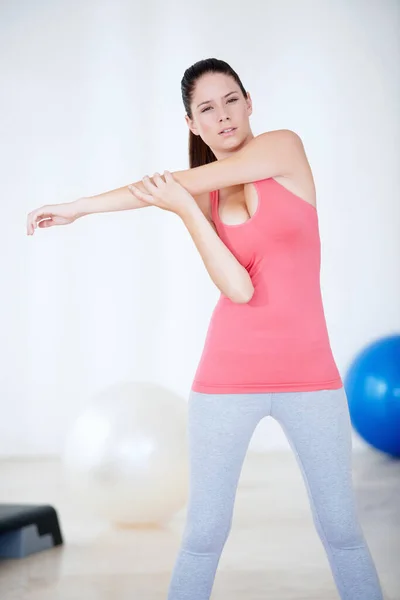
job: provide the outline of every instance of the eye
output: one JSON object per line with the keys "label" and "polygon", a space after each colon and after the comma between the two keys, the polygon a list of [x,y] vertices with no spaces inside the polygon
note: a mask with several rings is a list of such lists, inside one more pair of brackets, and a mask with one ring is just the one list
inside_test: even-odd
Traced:
{"label": "eye", "polygon": [[[238,101],[238,98],[232,98],[227,101],[228,103],[230,102],[234,102]],[[207,111],[211,108],[213,107],[210,106],[200,111],[203,113]]]}

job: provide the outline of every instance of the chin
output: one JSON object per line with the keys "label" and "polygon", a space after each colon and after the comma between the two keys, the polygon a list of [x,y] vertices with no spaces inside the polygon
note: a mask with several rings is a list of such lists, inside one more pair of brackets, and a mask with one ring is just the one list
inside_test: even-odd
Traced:
{"label": "chin", "polygon": [[241,137],[233,136],[231,137],[222,139],[219,144],[222,150],[229,148],[230,149],[240,148],[243,144],[245,142],[245,138]]}

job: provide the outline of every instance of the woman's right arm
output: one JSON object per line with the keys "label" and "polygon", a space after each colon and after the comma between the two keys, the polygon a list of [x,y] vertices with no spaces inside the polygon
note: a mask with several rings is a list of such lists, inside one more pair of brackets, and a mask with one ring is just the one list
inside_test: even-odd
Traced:
{"label": "woman's right arm", "polygon": [[[113,211],[117,211],[130,210],[150,206],[149,204],[140,200],[133,195],[127,186],[122,187],[97,195],[96,196],[96,204],[100,213],[102,205],[109,206],[109,202],[112,198],[113,206]],[[93,205],[90,197],[86,198],[81,198],[75,201],[79,217],[92,214],[92,207]],[[144,186],[142,180],[134,183],[137,188],[144,193],[149,192]],[[100,203],[97,205],[97,201]]]}
{"label": "woman's right arm", "polygon": [[[45,228],[57,225],[64,225],[72,223],[79,218],[93,213],[92,209],[93,205],[92,197],[83,197],[68,203],[52,205],[45,205],[29,213],[27,217],[27,235],[33,235],[36,227]],[[139,199],[129,190],[128,186],[124,186],[96,196],[96,206],[102,213],[102,207],[108,207],[111,200],[114,211],[132,210],[152,205]],[[192,195],[195,200],[206,216],[209,216],[209,193]],[[142,180],[133,183],[141,192],[146,193],[148,192],[144,185]]]}

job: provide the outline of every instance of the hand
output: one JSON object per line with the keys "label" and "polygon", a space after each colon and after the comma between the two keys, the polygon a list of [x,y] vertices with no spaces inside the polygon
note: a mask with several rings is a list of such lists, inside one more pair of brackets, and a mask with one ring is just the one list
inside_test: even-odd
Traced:
{"label": "hand", "polygon": [[36,227],[43,228],[59,225],[65,225],[74,222],[80,215],[78,209],[78,204],[75,200],[74,202],[52,205],[45,205],[29,213],[27,219],[27,235],[33,235]]}
{"label": "hand", "polygon": [[181,217],[194,201],[193,196],[181,185],[177,182],[169,171],[164,171],[164,175],[165,181],[158,172],[153,175],[153,179],[154,183],[152,183],[149,177],[145,176],[142,180],[143,185],[149,193],[145,193],[132,184],[127,187],[134,196],[143,201],[168,211],[174,212]]}

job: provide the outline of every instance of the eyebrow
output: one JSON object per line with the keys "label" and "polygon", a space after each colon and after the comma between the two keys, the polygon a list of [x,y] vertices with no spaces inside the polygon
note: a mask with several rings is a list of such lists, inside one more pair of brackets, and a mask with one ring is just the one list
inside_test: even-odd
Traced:
{"label": "eyebrow", "polygon": [[[224,96],[222,97],[225,98],[231,95],[232,94],[237,93],[237,91],[234,91],[230,92]],[[207,101],[202,102],[196,107],[198,108],[202,105],[211,102],[211,100],[209,100]]]}

